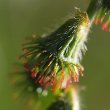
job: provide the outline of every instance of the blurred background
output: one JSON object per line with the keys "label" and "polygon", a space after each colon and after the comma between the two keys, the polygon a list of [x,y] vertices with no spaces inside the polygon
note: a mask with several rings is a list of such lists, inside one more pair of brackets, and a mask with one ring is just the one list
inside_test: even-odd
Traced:
{"label": "blurred background", "polygon": [[[68,16],[72,16],[74,12],[74,6],[79,7],[82,9],[80,10],[85,10],[89,4],[89,0],[0,0],[0,110],[23,110],[23,104],[14,102],[12,98],[12,90],[9,83],[10,82],[8,78],[11,74],[10,74],[14,67],[14,61],[15,63],[17,58],[21,53],[21,48],[22,48],[21,44],[25,41],[25,37],[31,36],[32,32],[35,32],[38,36],[48,32],[55,29],[61,25],[64,21],[66,19],[68,19]],[[110,56],[110,33],[109,33],[102,31],[100,26],[93,26],[90,33],[87,46],[88,46],[88,50],[82,62],[82,63],[85,68],[85,74],[83,78],[80,78],[80,85],[82,85],[86,88],[81,93],[82,110],[110,110]]]}

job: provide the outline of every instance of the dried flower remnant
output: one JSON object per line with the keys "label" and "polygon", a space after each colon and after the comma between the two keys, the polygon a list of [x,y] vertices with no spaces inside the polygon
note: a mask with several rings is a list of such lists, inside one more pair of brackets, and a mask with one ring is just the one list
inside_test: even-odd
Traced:
{"label": "dried flower remnant", "polygon": [[64,89],[70,84],[73,82],[78,82],[79,80],[79,75],[80,73],[82,77],[83,75],[83,70],[84,70],[80,63],[80,62],[82,58],[82,54],[84,54],[87,49],[85,44],[87,40],[87,36],[89,31],[90,24],[89,19],[86,12],[83,12],[78,9],[77,10],[77,11],[74,18],[73,18],[69,20],[65,23],[58,29],[54,32],[48,36],[44,38],[39,38],[39,39],[34,37],[32,41],[30,43],[26,43],[23,48],[25,51],[22,57],[26,58],[25,69],[30,72],[30,74],[31,78],[35,81],[36,85],[38,83],[46,89],[47,88],[51,86],[52,91],[54,91],[57,89]]}

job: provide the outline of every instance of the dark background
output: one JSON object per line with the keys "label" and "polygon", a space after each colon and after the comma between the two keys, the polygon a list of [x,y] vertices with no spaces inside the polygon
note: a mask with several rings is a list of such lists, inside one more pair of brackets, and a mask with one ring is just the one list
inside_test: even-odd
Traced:
{"label": "dark background", "polygon": [[[82,9],[80,10],[85,10],[89,4],[89,0],[0,0],[0,110],[23,110],[23,104],[21,103],[16,103],[13,101],[11,96],[12,90],[9,84],[9,82],[10,82],[8,78],[11,74],[9,73],[13,70],[14,66],[13,65],[18,55],[21,54],[21,45],[24,41],[24,38],[31,35],[33,33],[31,32],[36,32],[37,35],[41,35],[55,29],[55,28],[59,26],[63,23],[65,19],[68,19],[68,16],[73,16],[74,6],[80,7]],[[80,85],[81,85],[85,86],[85,90],[81,92],[82,110],[110,110],[110,56],[110,33],[109,33],[102,31],[100,26],[93,26],[90,33],[88,40],[88,50],[84,58],[82,63],[85,68],[85,74],[83,78],[80,78]]]}

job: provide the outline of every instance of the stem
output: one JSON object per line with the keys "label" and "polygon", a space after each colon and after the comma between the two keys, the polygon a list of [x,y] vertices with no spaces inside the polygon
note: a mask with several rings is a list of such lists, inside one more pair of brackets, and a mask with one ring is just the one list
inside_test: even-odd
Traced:
{"label": "stem", "polygon": [[80,103],[78,90],[75,88],[74,89],[72,92],[73,105],[73,110],[80,110]]}
{"label": "stem", "polygon": [[70,101],[72,108],[71,106],[71,110],[80,110],[80,104],[79,91],[80,90],[79,86],[74,86],[76,85],[72,86],[69,88],[68,89],[67,95],[68,99]]}
{"label": "stem", "polygon": [[103,0],[91,0],[91,1],[87,10],[88,15],[90,20],[94,19],[94,17],[95,17],[97,13],[100,9],[102,5]]}

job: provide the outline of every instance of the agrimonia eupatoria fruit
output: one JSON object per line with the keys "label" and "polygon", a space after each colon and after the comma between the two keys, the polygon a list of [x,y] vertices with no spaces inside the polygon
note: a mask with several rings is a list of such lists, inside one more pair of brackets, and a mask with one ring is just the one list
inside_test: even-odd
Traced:
{"label": "agrimonia eupatoria fruit", "polygon": [[83,68],[80,63],[82,59],[82,54],[84,54],[85,53],[87,49],[85,44],[87,40],[87,36],[89,31],[90,23],[88,16],[86,12],[83,12],[79,9],[77,9],[75,16],[71,19],[70,19],[66,22],[59,28],[51,34],[47,36],[44,38],[36,38],[35,36],[31,42],[24,44],[23,50],[24,49],[25,50],[23,55],[20,57],[25,58],[26,58],[25,68],[28,72],[29,71],[31,77],[34,81],[36,85],[38,83],[45,88],[47,88],[51,86],[51,90],[53,91],[57,89],[64,89],[70,84],[73,82],[78,82],[79,80],[79,75],[80,73],[82,77],[83,75]]}

